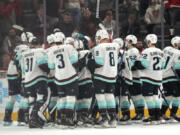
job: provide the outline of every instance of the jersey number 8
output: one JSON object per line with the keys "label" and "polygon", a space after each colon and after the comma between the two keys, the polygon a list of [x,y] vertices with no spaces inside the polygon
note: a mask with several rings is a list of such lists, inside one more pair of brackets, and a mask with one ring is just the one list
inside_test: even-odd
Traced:
{"label": "jersey number 8", "polygon": [[112,52],[109,53],[110,62],[110,66],[115,66],[114,53]]}

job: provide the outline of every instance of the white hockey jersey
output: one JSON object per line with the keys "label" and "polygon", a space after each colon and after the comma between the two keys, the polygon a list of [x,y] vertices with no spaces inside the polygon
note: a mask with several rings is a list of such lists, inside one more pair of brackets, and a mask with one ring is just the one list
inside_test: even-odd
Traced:
{"label": "white hockey jersey", "polygon": [[78,76],[76,71],[73,65],[78,63],[78,53],[72,45],[59,45],[57,46],[53,46],[51,49],[50,54],[48,58],[48,66],[51,70],[55,70],[55,83],[58,85],[66,85],[75,81],[78,79]]}
{"label": "white hockey jersey", "polygon": [[[129,63],[131,63],[131,67],[134,66],[135,61],[139,61],[140,59],[140,54],[137,48],[134,47],[130,49],[127,51],[127,54],[131,62]],[[140,70],[134,70],[136,71],[132,71],[133,81],[133,82],[137,83],[141,83],[141,74],[140,76],[141,72]]]}
{"label": "white hockey jersey", "polygon": [[160,49],[156,48],[149,48],[145,49],[142,53],[141,63],[145,68],[146,69],[142,70],[142,75],[141,77],[142,81],[150,83],[156,85],[161,85],[162,81],[162,67],[164,59],[163,58],[163,53]]}
{"label": "white hockey jersey", "polygon": [[[22,56],[23,58],[22,54],[26,51],[30,49],[29,46],[25,45],[26,44],[22,44],[17,46],[16,47],[14,51],[15,52],[14,59],[20,64],[17,65],[19,69],[20,68],[23,66],[21,66],[22,62]],[[24,79],[25,79],[24,75],[25,74],[21,73],[22,83],[24,83]],[[21,71],[22,72],[22,68]]]}
{"label": "white hockey jersey", "polygon": [[100,80],[103,81],[110,83],[114,83],[116,82],[117,70],[118,59],[118,55],[120,48],[120,46],[118,44],[114,43],[102,43],[94,47],[93,53],[96,64],[101,66],[100,68],[96,68],[94,74],[94,79]]}
{"label": "white hockey jersey", "polygon": [[14,61],[15,60],[11,60],[8,66],[7,74],[6,78],[9,80],[13,80],[18,78],[19,72],[18,74],[17,68]]}
{"label": "white hockey jersey", "polygon": [[47,64],[47,56],[44,49],[42,48],[32,48],[34,49],[30,49],[26,51],[22,54],[22,67],[25,79],[24,80],[24,85],[25,87],[29,87],[41,81],[47,81],[47,73],[41,70],[39,66],[45,64]]}
{"label": "white hockey jersey", "polygon": [[[177,52],[174,59],[173,64],[173,68],[174,70],[178,70],[179,72],[180,68],[180,50],[177,50]],[[178,79],[180,78],[177,79],[177,76],[176,79],[179,81]]]}
{"label": "white hockey jersey", "polygon": [[171,67],[173,67],[173,62],[174,64],[175,57],[179,50],[176,49],[172,47],[168,46],[169,47],[164,48],[163,53],[164,51],[164,57],[165,61],[163,67],[163,83],[169,82],[172,81],[177,81],[176,77],[174,73],[175,72],[173,72]]}
{"label": "white hockey jersey", "polygon": [[[132,85],[132,78],[131,65],[132,65],[126,50],[125,53],[124,50],[120,50],[120,52],[123,56],[123,52],[124,52],[123,61],[125,65],[125,68],[120,71],[122,72],[119,72],[119,75],[123,77],[125,79],[125,83],[129,84],[127,85]],[[119,58],[119,62],[120,60],[121,62],[122,56]]]}
{"label": "white hockey jersey", "polygon": [[[92,77],[91,73],[87,67],[84,67],[78,74],[78,79],[79,85],[83,85],[88,83],[92,83]],[[83,51],[79,51],[79,59],[83,58],[85,55],[90,53],[90,51],[88,50],[81,50]]]}
{"label": "white hockey jersey", "polygon": [[[49,74],[48,75],[48,83],[53,82],[54,82],[54,74],[55,74],[54,70],[50,70]],[[50,54],[52,47],[50,47],[46,49],[47,58],[48,57],[50,57]]]}

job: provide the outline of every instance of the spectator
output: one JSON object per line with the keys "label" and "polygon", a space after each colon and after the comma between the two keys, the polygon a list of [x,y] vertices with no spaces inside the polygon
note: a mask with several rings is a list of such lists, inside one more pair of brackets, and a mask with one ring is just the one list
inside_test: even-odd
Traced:
{"label": "spectator", "polygon": [[153,29],[156,24],[160,24],[161,22],[161,15],[160,11],[161,9],[161,5],[159,4],[158,3],[156,0],[152,0],[150,5],[146,11],[145,18],[145,20],[147,24],[147,28],[149,33],[152,33],[153,31]]}
{"label": "spectator", "polygon": [[129,15],[135,15],[133,16],[138,17],[139,11],[138,5],[138,1],[136,0],[131,1],[133,0],[125,0],[124,3],[124,5],[127,10],[126,11],[129,17]]}
{"label": "spectator", "polygon": [[113,15],[112,10],[111,12],[110,10],[106,12],[106,14],[105,18],[102,23],[105,27],[109,34],[110,34],[114,37],[116,37],[116,23],[114,19],[113,21]]}
{"label": "spectator", "polygon": [[2,15],[7,19],[8,19],[11,24],[15,24],[16,22],[17,17],[20,17],[21,15],[21,1],[19,0],[7,0],[9,1],[5,0],[1,0],[0,3],[0,14]]}
{"label": "spectator", "polygon": [[50,31],[50,27],[54,24],[51,24],[51,18],[48,16],[46,16],[46,26],[44,26],[44,10],[42,6],[40,6],[37,11],[37,13],[35,17],[31,27],[32,31],[34,34],[35,35],[40,39],[41,42],[42,40],[43,32],[43,28],[46,27],[47,31]]}
{"label": "spectator", "polygon": [[140,27],[138,22],[136,21],[136,17],[134,15],[130,15],[128,18],[128,19],[127,23],[126,21],[124,25],[123,23],[120,29],[121,29],[120,35],[123,37],[128,36],[126,35],[132,34],[138,36],[139,34],[139,28],[140,30],[139,26]]}
{"label": "spectator", "polygon": [[79,23],[81,15],[81,7],[84,7],[84,0],[65,0],[64,3],[64,4],[66,11],[70,12],[72,16],[73,23],[75,26],[76,28],[79,24]]}
{"label": "spectator", "polygon": [[96,18],[94,15],[92,15],[91,11],[88,9],[84,9],[83,12],[82,16],[80,20],[79,31],[79,33],[81,33],[88,36],[92,38],[94,37],[96,32],[96,28],[99,23],[99,20],[97,19]]}
{"label": "spectator", "polygon": [[178,17],[180,14],[180,1],[178,0],[165,0],[165,4],[166,10],[168,12],[166,12],[168,16],[167,17],[168,24],[170,24],[170,34],[172,37],[175,33],[174,32],[174,27],[176,23],[176,21]]}
{"label": "spectator", "polygon": [[9,31],[8,35],[6,36],[3,42],[3,46],[2,49],[4,54],[12,54],[13,51],[16,46],[21,43],[21,41],[20,37],[16,35],[16,33],[15,29],[11,28]]}
{"label": "spectator", "polygon": [[58,28],[64,33],[66,37],[71,37],[71,35],[75,29],[75,26],[72,21],[72,17],[71,13],[67,12],[65,12],[63,16],[63,21],[62,22],[58,22],[55,26],[54,28]]}
{"label": "spectator", "polygon": [[[63,9],[63,1],[65,0],[46,0],[46,12],[47,16],[51,17],[52,21],[52,23],[57,23],[58,21],[59,12],[60,13],[61,13]],[[34,4],[36,9],[38,9],[39,6],[43,4],[43,0],[34,0]]]}
{"label": "spectator", "polygon": [[109,10],[113,10],[114,6],[114,4],[115,0],[100,0],[99,14],[101,19],[103,20],[105,17],[107,11]]}
{"label": "spectator", "polygon": [[127,5],[129,5],[129,7],[133,7],[134,8],[138,11],[139,11],[139,0],[124,0],[124,4]]}
{"label": "spectator", "polygon": [[141,17],[144,17],[145,14],[147,9],[149,6],[150,0],[139,0],[139,10],[140,12],[139,13]]}

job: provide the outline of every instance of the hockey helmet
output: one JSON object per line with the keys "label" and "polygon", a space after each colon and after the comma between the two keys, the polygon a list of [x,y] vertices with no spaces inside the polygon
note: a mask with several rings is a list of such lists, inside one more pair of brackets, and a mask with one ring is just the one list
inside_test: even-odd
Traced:
{"label": "hockey helmet", "polygon": [[23,32],[21,35],[21,41],[24,42],[31,42],[29,41],[30,37],[33,37],[33,34],[30,32]]}
{"label": "hockey helmet", "polygon": [[84,49],[84,45],[82,41],[80,40],[75,40],[74,42],[74,46],[76,49],[77,50],[83,50]]}
{"label": "hockey helmet", "polygon": [[134,35],[128,35],[127,37],[126,35],[126,39],[125,37],[126,41],[130,42],[135,45],[136,43],[137,45],[137,37]]}
{"label": "hockey helmet", "polygon": [[56,38],[54,34],[49,35],[47,36],[47,40],[48,44],[56,43],[55,42]]}
{"label": "hockey helmet", "polygon": [[146,42],[150,41],[152,44],[156,44],[158,39],[157,36],[158,35],[152,34],[148,34],[145,39]]}
{"label": "hockey helmet", "polygon": [[69,44],[73,45],[75,40],[73,40],[75,39],[71,37],[67,37],[65,40],[65,44]]}
{"label": "hockey helmet", "polygon": [[64,42],[65,38],[65,35],[61,32],[57,32],[54,34],[56,38],[55,39],[56,44],[57,43],[60,42]]}
{"label": "hockey helmet", "polygon": [[98,44],[101,40],[105,39],[109,39],[109,35],[107,31],[105,29],[101,29],[97,31],[95,37],[96,43]]}
{"label": "hockey helmet", "polygon": [[171,43],[174,47],[175,45],[176,44],[180,44],[180,37],[178,36],[176,36],[171,39]]}
{"label": "hockey helmet", "polygon": [[122,38],[117,38],[115,39],[111,42],[116,43],[121,47],[119,48],[122,48],[124,44],[124,40],[123,42]]}

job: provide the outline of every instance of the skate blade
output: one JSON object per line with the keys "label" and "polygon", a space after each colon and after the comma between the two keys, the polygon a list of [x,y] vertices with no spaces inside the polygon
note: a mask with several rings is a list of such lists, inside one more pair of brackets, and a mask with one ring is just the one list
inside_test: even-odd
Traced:
{"label": "skate blade", "polygon": [[16,125],[19,126],[26,126],[26,123],[24,122],[20,122]]}
{"label": "skate blade", "polygon": [[7,127],[12,125],[12,122],[5,122],[4,121],[3,126],[6,126]]}

